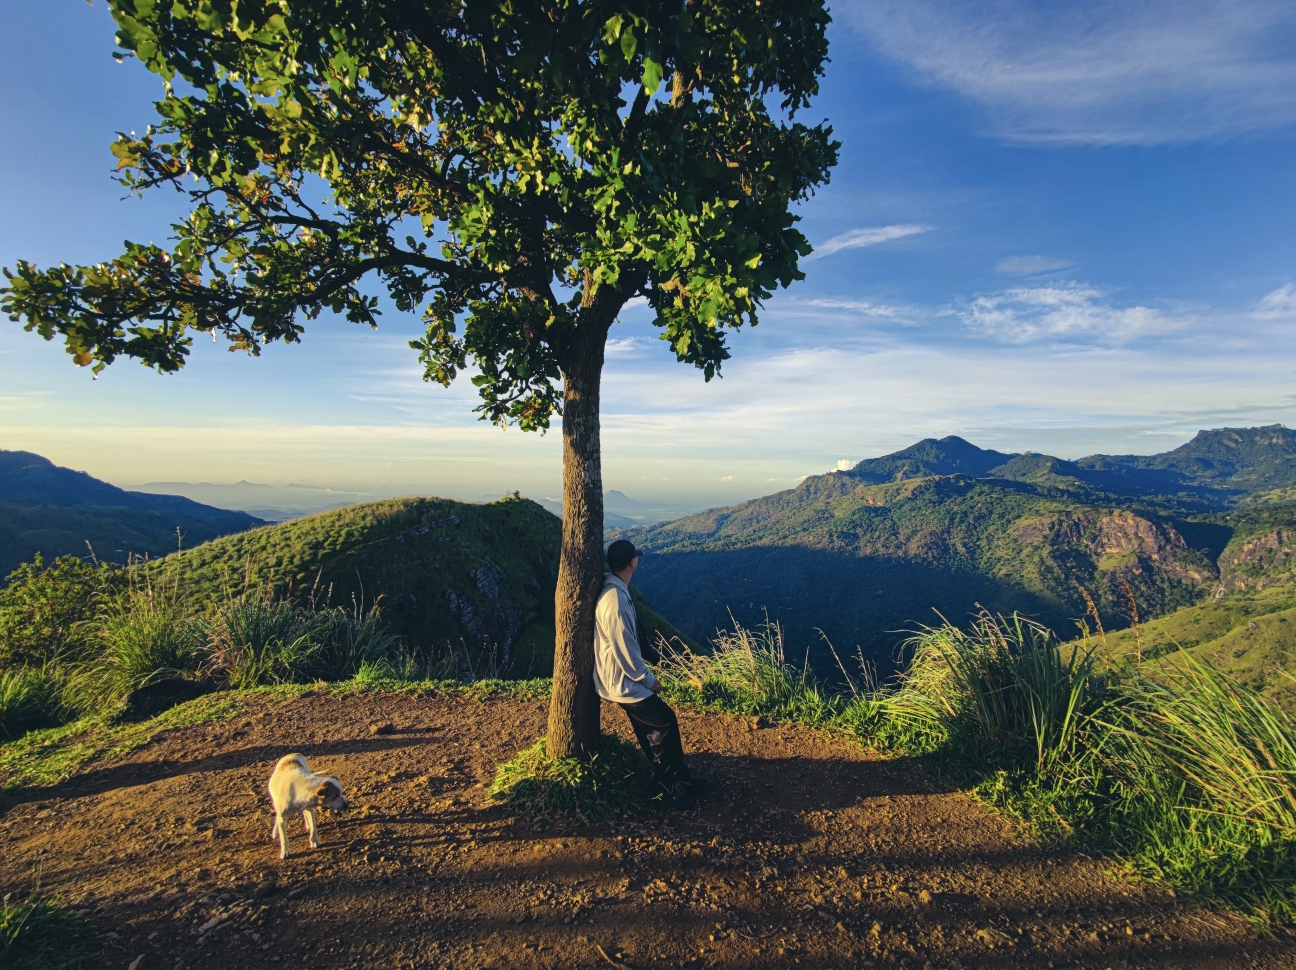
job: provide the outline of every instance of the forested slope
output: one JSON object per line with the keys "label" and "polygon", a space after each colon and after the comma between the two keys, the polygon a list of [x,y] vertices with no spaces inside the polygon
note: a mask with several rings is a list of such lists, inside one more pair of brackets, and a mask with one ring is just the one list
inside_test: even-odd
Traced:
{"label": "forested slope", "polygon": [[1253,584],[1288,560],[1271,527],[1289,513],[1271,504],[1296,482],[1296,435],[1281,427],[1204,431],[1182,447],[1158,456],[1093,456],[1073,462],[1037,454],[1012,455],[977,447],[957,437],[923,441],[894,454],[861,462],[852,469],[809,478],[794,489],[625,534],[648,551],[636,580],[659,607],[692,637],[705,637],[735,620],[749,626],[768,616],[784,626],[790,646],[826,662],[820,630],[844,653],[859,647],[885,670],[914,624],[936,621],[936,611],[957,623],[980,606],[996,611],[1026,613],[1065,633],[1087,611],[1087,591],[1112,630],[1130,623],[1132,599],[1143,618],[1159,616],[1240,585]]}

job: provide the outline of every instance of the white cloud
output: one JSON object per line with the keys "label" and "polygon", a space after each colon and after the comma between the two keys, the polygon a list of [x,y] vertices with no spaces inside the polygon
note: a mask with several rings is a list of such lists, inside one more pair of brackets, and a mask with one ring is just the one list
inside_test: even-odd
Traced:
{"label": "white cloud", "polygon": [[719,481],[726,482],[730,482],[734,480],[734,476],[730,475],[720,477]]}
{"label": "white cloud", "polygon": [[998,294],[979,297],[958,314],[969,329],[1010,342],[1025,342],[1046,338],[1092,338],[1105,343],[1122,343],[1139,337],[1172,332],[1183,328],[1185,321],[1168,317],[1155,309],[1143,306],[1115,307],[1104,301],[1102,290],[1073,283],[1066,285],[1011,289]]}
{"label": "white cloud", "polygon": [[857,462],[845,459],[842,459],[837,461],[836,468],[837,471],[848,471],[855,467]]}
{"label": "white cloud", "polygon": [[1296,25],[1296,6],[1288,0],[1149,0],[1139,3],[1044,4],[1023,0],[1006,0],[992,5],[959,3],[953,0],[857,0],[834,6],[834,15],[852,25],[880,51],[914,69],[925,81],[954,90],[986,107],[993,132],[1017,140],[1101,144],[1150,144],[1225,137],[1246,132],[1284,127],[1296,122],[1296,46],[1290,42]]}
{"label": "white cloud", "polygon": [[625,358],[638,356],[648,347],[648,341],[639,337],[625,337],[621,338],[609,338],[605,345],[605,358]]}
{"label": "white cloud", "polygon": [[1038,255],[1031,255],[1006,258],[996,265],[995,270],[1000,273],[1018,275],[1026,275],[1070,268],[1075,264],[1070,261]]}
{"label": "white cloud", "polygon": [[888,317],[895,317],[900,309],[891,306],[860,301],[825,299],[808,300],[806,305],[820,308],[844,310],[869,316]]}
{"label": "white cloud", "polygon": [[1296,284],[1289,283],[1272,291],[1262,298],[1256,305],[1252,315],[1259,319],[1283,319],[1296,317]]}
{"label": "white cloud", "polygon": [[899,224],[880,227],[858,228],[833,237],[817,245],[807,260],[824,257],[846,249],[869,247],[897,239],[929,231],[929,226],[913,224]]}

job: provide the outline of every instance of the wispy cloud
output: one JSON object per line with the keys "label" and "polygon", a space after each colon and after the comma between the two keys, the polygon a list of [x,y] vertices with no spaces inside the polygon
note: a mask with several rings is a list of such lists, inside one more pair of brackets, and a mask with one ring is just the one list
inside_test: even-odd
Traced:
{"label": "wispy cloud", "polygon": [[870,302],[828,299],[814,299],[807,301],[806,305],[826,309],[842,310],[869,316],[888,317],[894,317],[900,312],[898,307],[881,304],[874,304]]}
{"label": "wispy cloud", "polygon": [[1169,333],[1183,328],[1184,321],[1170,317],[1155,309],[1144,306],[1117,307],[1106,301],[1102,290],[1078,284],[1011,289],[1001,293],[978,297],[964,310],[958,312],[968,329],[1011,342],[1027,342],[1044,338],[1095,339],[1104,343],[1121,343],[1148,335]]}
{"label": "wispy cloud", "polygon": [[1296,25],[1296,7],[1287,0],[1148,0],[1142,3],[1047,4],[1028,0],[1008,0],[992,5],[959,3],[954,0],[873,0],[842,5],[833,11],[884,53],[909,66],[928,82],[952,89],[985,106],[994,133],[1018,140],[1105,144],[1150,144],[1222,137],[1296,124],[1296,47],[1289,43]]}
{"label": "wispy cloud", "polygon": [[1284,319],[1296,317],[1296,284],[1289,283],[1272,291],[1263,297],[1256,305],[1253,312],[1253,316],[1259,319],[1267,320]]}
{"label": "wispy cloud", "polygon": [[1000,273],[1015,275],[1028,275],[1064,269],[1074,266],[1071,261],[1039,255],[1031,255],[1006,258],[996,265],[995,270]]}
{"label": "wispy cloud", "polygon": [[869,247],[897,239],[929,231],[931,227],[917,224],[898,224],[881,227],[857,228],[836,236],[818,244],[807,260],[825,257],[846,249]]}

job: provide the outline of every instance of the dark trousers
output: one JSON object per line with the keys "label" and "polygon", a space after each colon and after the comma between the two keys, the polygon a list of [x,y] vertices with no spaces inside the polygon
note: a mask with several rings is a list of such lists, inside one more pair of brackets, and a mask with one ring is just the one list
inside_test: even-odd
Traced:
{"label": "dark trousers", "polygon": [[669,788],[679,782],[689,779],[690,774],[685,764],[677,716],[659,696],[655,695],[644,700],[632,703],[619,704],[629,718],[641,748],[652,764],[654,777],[657,782]]}

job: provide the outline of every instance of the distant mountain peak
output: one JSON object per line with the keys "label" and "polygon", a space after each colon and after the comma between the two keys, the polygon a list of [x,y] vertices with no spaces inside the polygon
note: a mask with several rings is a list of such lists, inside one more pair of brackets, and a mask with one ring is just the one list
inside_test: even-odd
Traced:
{"label": "distant mountain peak", "polygon": [[24,451],[12,451],[0,449],[0,475],[7,470],[34,466],[45,467],[55,467],[52,461],[40,455]]}
{"label": "distant mountain peak", "polygon": [[950,435],[940,439],[927,438],[896,452],[878,458],[862,460],[853,468],[840,474],[875,483],[899,479],[939,475],[963,474],[973,477],[983,477],[993,469],[1011,460],[1015,455],[981,448],[956,435]]}

